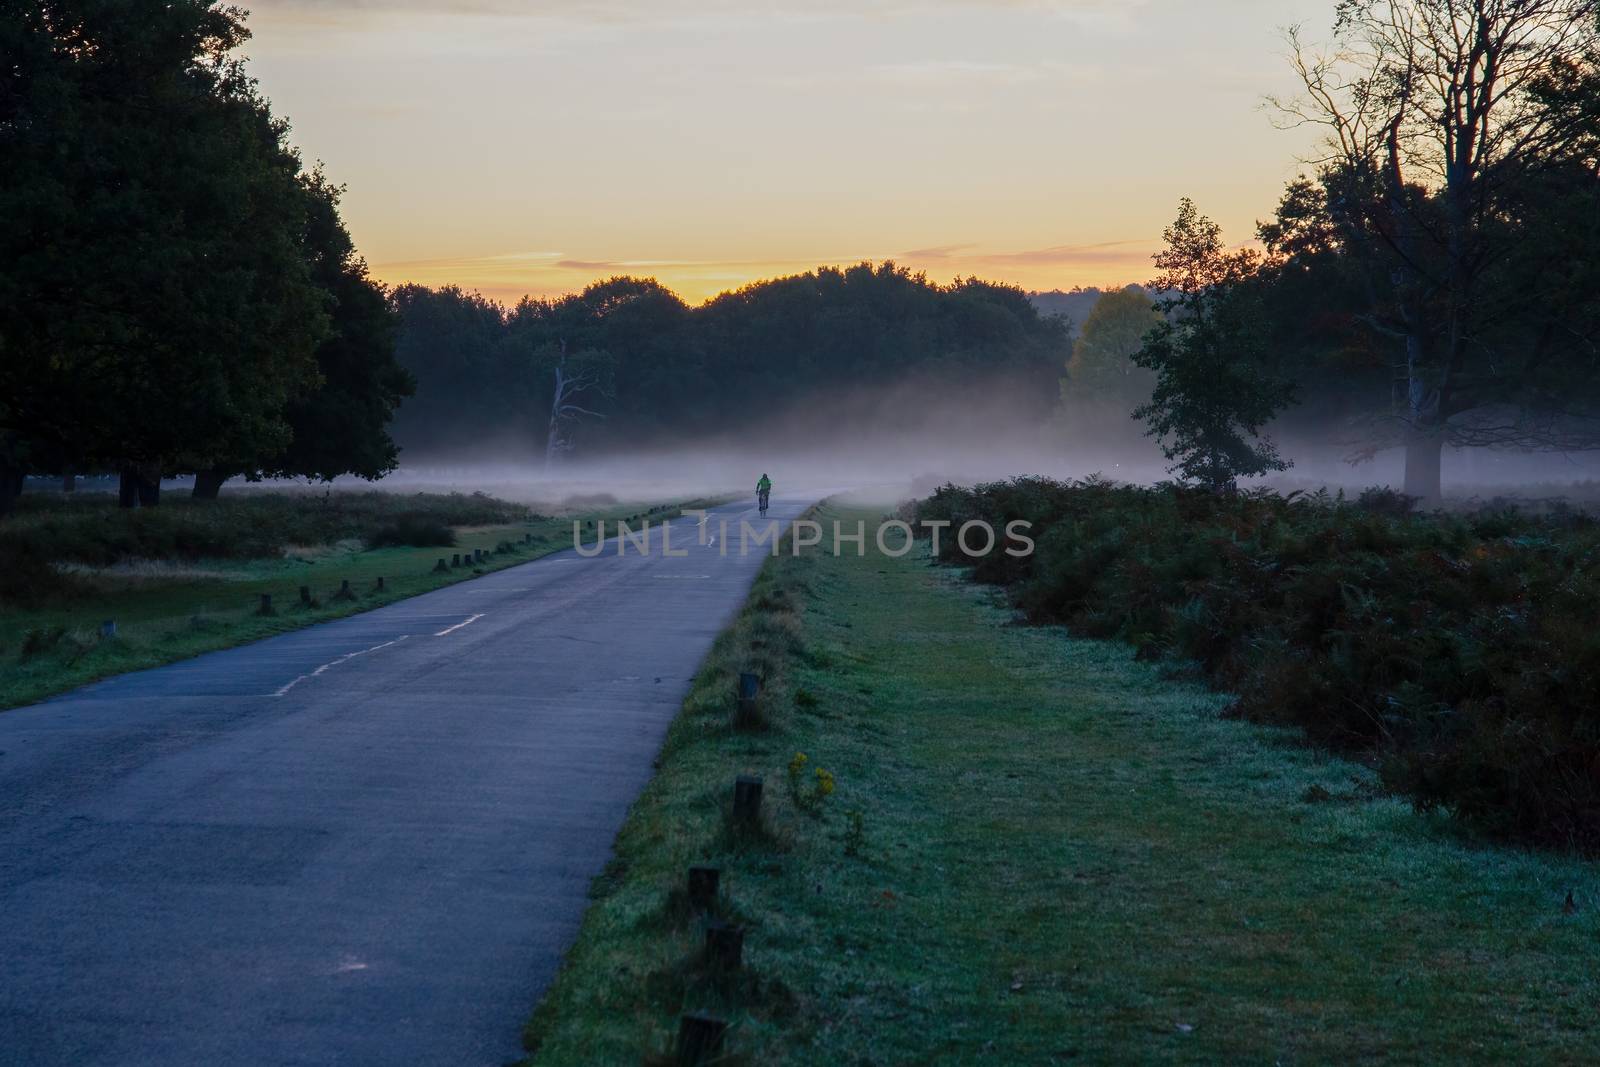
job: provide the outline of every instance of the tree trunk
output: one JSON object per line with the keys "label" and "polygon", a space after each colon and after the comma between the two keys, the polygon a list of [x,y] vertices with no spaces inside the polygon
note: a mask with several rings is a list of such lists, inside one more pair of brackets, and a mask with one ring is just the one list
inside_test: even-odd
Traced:
{"label": "tree trunk", "polygon": [[124,465],[119,473],[118,507],[126,509],[136,508],[139,504],[139,476],[135,468],[130,465]]}
{"label": "tree trunk", "polygon": [[208,500],[217,500],[221,488],[230,475],[219,467],[196,472],[192,495],[193,499]]}
{"label": "tree trunk", "polygon": [[1442,496],[1441,469],[1443,438],[1442,434],[1432,434],[1413,429],[1406,436],[1405,447],[1404,494],[1418,498],[1425,504],[1436,504]]}
{"label": "tree trunk", "polygon": [[0,517],[12,511],[16,499],[21,493],[25,472],[20,465],[0,454]]}
{"label": "tree trunk", "polygon": [[159,505],[160,497],[160,472],[146,472],[140,473],[138,483],[137,492],[140,507],[154,507]]}
{"label": "tree trunk", "polygon": [[[547,433],[545,467],[547,471],[553,468],[555,458],[561,449],[560,426],[560,411],[565,399],[565,382],[562,364],[558,364],[555,369],[555,383]],[[565,351],[563,340],[563,357]]]}

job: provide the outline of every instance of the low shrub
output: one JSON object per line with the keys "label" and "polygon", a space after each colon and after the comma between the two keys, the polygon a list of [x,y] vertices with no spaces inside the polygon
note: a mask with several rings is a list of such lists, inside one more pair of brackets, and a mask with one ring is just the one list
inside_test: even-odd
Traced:
{"label": "low shrub", "polygon": [[1539,516],[1500,506],[1460,514],[1418,513],[1400,493],[1367,492],[1354,502],[1324,494],[1254,492],[1220,495],[1168,485],[1146,489],[1095,479],[1069,483],[1026,478],[965,488],[945,486],[917,506],[918,519],[986,520],[997,528],[1014,519],[1030,520],[1037,547],[1032,556],[967,558],[952,537],[940,538],[940,559],[972,566],[975,579],[1005,585],[1031,621],[1064,623],[1085,635],[1126,639],[1150,655],[1188,661],[1216,686],[1236,694],[1235,712],[1252,720],[1299,726],[1319,743],[1371,753],[1379,762],[1386,784],[1424,808],[1442,808],[1491,835],[1600,852],[1600,629],[1592,621],[1600,590],[1600,525],[1584,513],[1555,509]]}
{"label": "low shrub", "polygon": [[77,581],[70,575],[59,570],[34,546],[25,545],[9,550],[0,541],[0,606],[17,606],[29,608],[51,600],[63,601],[80,598],[82,592]]}
{"label": "low shrub", "polygon": [[72,500],[46,494],[19,497],[15,512],[0,522],[0,560],[25,558],[102,567],[130,560],[272,558],[289,546],[332,544],[346,539],[424,547],[454,543],[437,539],[452,527],[502,524],[535,520],[528,508],[481,494],[404,494],[375,491],[238,491],[225,493],[216,501],[196,501],[179,495],[165,499],[158,507],[124,510],[102,494],[82,494]]}
{"label": "low shrub", "polygon": [[451,527],[434,517],[426,515],[404,515],[379,527],[366,537],[368,548],[396,546],[405,547],[448,547],[456,544],[456,536]]}

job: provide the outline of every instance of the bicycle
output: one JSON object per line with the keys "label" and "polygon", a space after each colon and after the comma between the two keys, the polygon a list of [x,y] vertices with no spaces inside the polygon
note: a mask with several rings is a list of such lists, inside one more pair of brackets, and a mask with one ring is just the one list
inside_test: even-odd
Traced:
{"label": "bicycle", "polygon": [[767,514],[769,503],[769,491],[764,491],[758,494],[758,504],[760,516],[764,518]]}

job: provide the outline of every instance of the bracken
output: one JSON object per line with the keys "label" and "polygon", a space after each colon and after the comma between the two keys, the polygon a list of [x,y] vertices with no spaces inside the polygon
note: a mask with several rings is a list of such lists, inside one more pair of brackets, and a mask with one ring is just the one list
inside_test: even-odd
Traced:
{"label": "bracken", "polygon": [[1032,622],[1063,622],[1084,635],[1128,639],[1145,655],[1192,662],[1213,685],[1237,695],[1233,711],[1252,720],[1299,726],[1321,744],[1368,753],[1379,761],[1386,784],[1424,808],[1442,807],[1482,832],[1523,841],[1600,853],[1600,628],[1593,624],[1594,603],[1600,602],[1600,527],[1587,514],[1561,509],[1539,516],[1499,506],[1465,514],[1417,513],[1392,493],[1366,493],[1353,504],[1339,496],[1250,492],[1218,494],[1172,486],[1130,487],[1095,478],[1075,483],[1025,478],[964,488],[945,486],[915,507],[917,519],[984,520],[999,528],[1015,518],[1031,521],[1038,549],[1029,557],[966,557],[952,538],[940,539],[941,560],[971,566],[977,580],[1005,585]]}

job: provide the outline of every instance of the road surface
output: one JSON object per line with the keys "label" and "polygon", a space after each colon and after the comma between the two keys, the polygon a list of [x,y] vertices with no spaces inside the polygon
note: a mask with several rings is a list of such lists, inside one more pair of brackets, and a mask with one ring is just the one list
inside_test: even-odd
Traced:
{"label": "road surface", "polygon": [[[674,556],[607,553],[587,560],[571,550],[342,620],[87,687],[43,704],[0,713],[0,1062],[34,1064],[501,1064],[518,1056],[520,1025],[553,974],[583,912],[588,882],[603,866],[628,807],[652,774],[652,760],[706,650],[740,605],[767,550],[699,543],[692,518],[672,523]],[[708,543],[722,517],[757,519],[747,504],[713,511]],[[787,522],[805,505],[774,499],[771,517]]]}

